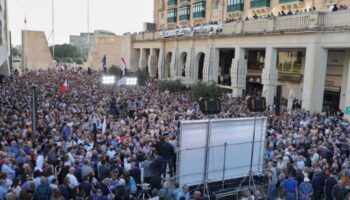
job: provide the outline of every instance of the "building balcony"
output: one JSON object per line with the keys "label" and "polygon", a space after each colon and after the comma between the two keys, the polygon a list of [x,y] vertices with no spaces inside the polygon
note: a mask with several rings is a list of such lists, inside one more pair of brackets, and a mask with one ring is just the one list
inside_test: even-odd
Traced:
{"label": "building balcony", "polygon": [[179,3],[180,8],[181,7],[191,5],[191,4],[190,0],[180,0]]}
{"label": "building balcony", "polygon": [[167,19],[167,23],[175,23],[177,21],[177,17],[168,17]]}
{"label": "building balcony", "polygon": [[[215,34],[215,37],[230,37],[234,36],[258,34],[285,34],[298,32],[299,33],[307,32],[308,33],[313,32],[338,31],[350,31],[350,10],[342,10],[344,11],[330,12],[310,12],[287,16],[264,18],[252,20],[239,20],[232,22],[222,24],[222,31]],[[161,32],[157,32],[157,36],[149,35],[142,36],[135,35],[135,40],[140,41],[138,40],[153,39],[160,39]],[[170,26],[176,29],[176,17],[168,18],[168,30]],[[182,27],[189,26],[188,21],[184,20],[184,21],[179,20]],[[192,13],[196,17],[205,16],[204,13]],[[207,35],[212,37],[211,31],[207,33],[201,33],[202,36]],[[183,37],[192,37],[194,35],[189,33],[182,36]],[[199,21],[205,19],[203,18],[192,19]]]}
{"label": "building balcony", "polygon": [[168,0],[168,6],[177,5],[177,0]]}
{"label": "building balcony", "polygon": [[244,9],[244,5],[243,3],[241,4],[236,4],[227,6],[227,12],[234,12],[243,11]]}
{"label": "building balcony", "polygon": [[205,16],[205,11],[201,11],[203,12],[197,12],[193,13],[193,18],[195,19],[200,18],[204,18]]}
{"label": "building balcony", "polygon": [[259,8],[270,7],[270,0],[253,0],[255,1],[251,1],[250,4],[251,9],[255,9]]}
{"label": "building balcony", "polygon": [[301,3],[304,1],[302,0],[279,0],[279,4],[288,4]]}
{"label": "building balcony", "polygon": [[184,15],[180,15],[179,17],[179,21],[186,21],[190,20],[190,15],[188,14]]}

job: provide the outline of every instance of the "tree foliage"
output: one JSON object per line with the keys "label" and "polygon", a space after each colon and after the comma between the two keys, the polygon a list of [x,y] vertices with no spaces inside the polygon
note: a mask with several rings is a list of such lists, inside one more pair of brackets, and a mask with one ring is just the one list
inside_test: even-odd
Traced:
{"label": "tree foliage", "polygon": [[[55,60],[64,60],[66,58],[73,58],[73,59],[79,56],[79,53],[77,48],[76,47],[69,44],[64,44],[60,45],[55,45]],[[51,45],[50,47],[51,55],[53,50],[52,46]]]}
{"label": "tree foliage", "polygon": [[146,68],[138,69],[136,73],[136,74],[138,81],[138,85],[142,85],[141,86],[145,85],[147,81],[149,78],[148,67],[144,67]]}
{"label": "tree foliage", "polygon": [[21,56],[21,53],[19,49],[13,47],[12,46],[11,51],[12,56],[17,57],[17,56]]}
{"label": "tree foliage", "polygon": [[203,82],[199,82],[191,87],[191,95],[193,100],[198,101],[200,97],[207,97],[211,98],[216,97],[220,98],[223,94],[223,89],[219,87],[215,84],[214,83],[210,84],[202,83]]}
{"label": "tree foliage", "polygon": [[82,58],[75,58],[74,61],[76,64],[80,65],[84,64],[82,63],[84,62]]}
{"label": "tree foliage", "polygon": [[116,76],[120,76],[121,72],[121,70],[118,66],[114,65],[113,65],[111,66],[110,66],[108,70],[109,74],[115,75]]}
{"label": "tree foliage", "polygon": [[158,86],[158,90],[163,92],[165,91],[169,91],[171,93],[185,90],[186,89],[185,85],[183,85],[181,81],[177,79],[178,80],[172,81],[174,80],[163,80],[159,82]]}

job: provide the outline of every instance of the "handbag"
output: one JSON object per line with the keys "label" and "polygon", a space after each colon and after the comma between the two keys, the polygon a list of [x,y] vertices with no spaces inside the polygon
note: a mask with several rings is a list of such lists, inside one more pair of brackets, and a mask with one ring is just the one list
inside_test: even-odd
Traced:
{"label": "handbag", "polygon": [[114,200],[115,199],[115,195],[112,191],[108,185],[107,186],[107,187],[110,192],[107,196],[108,200]]}

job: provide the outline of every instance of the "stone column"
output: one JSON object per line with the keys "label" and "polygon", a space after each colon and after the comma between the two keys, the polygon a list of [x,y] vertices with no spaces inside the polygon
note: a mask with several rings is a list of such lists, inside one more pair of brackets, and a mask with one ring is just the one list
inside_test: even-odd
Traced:
{"label": "stone column", "polygon": [[262,96],[266,98],[266,104],[269,105],[273,105],[276,91],[276,87],[278,82],[278,70],[276,69],[277,57],[277,48],[268,47],[266,48],[265,61],[265,66],[262,73],[262,79],[263,89]]}
{"label": "stone column", "polygon": [[[343,107],[341,108],[344,113],[345,118],[348,120],[350,120],[350,115],[349,111],[350,105],[350,71],[350,53],[348,50],[346,53],[347,55],[345,57],[345,63],[344,68],[347,68],[347,73],[348,74],[343,74],[343,80],[345,79],[346,84],[347,86],[345,90],[345,99]],[[344,76],[346,75],[346,77]],[[343,91],[343,87],[342,90]],[[343,92],[341,93],[343,94]]]}
{"label": "stone column", "polygon": [[145,68],[147,65],[146,50],[147,49],[140,49],[140,53],[139,68],[141,69]]}
{"label": "stone column", "polygon": [[176,64],[177,60],[176,62],[177,57],[176,54],[176,50],[177,49],[173,50],[171,56],[170,70],[169,74],[170,72],[170,76],[171,78],[176,76]]}
{"label": "stone column", "polygon": [[164,72],[165,74],[164,70],[165,64],[165,59],[164,44],[162,48],[161,47],[159,52],[158,67],[158,77],[161,78],[159,79],[164,78]]}
{"label": "stone column", "polygon": [[345,108],[345,101],[348,89],[348,82],[349,74],[350,56],[350,51],[345,51],[344,60],[343,71],[342,76],[342,80],[341,89],[340,98],[339,109],[344,110]]}
{"label": "stone column", "polygon": [[151,77],[155,77],[156,76],[157,62],[157,58],[156,49],[152,49],[151,48],[149,57],[148,59],[149,73]]}
{"label": "stone column", "polygon": [[323,48],[317,44],[312,44],[307,46],[306,55],[304,74],[303,81],[302,107],[304,109],[308,110],[312,112],[321,112],[323,105],[323,100],[325,84],[325,79],[327,64],[327,60],[328,50]]}
{"label": "stone column", "polygon": [[213,48],[213,53],[210,71],[209,76],[209,80],[214,82],[217,83],[218,81],[218,74],[220,58],[220,53],[219,49],[215,48]]}
{"label": "stone column", "polygon": [[190,54],[188,58],[190,63],[189,68],[188,66],[189,70],[188,76],[191,80],[195,80],[194,71],[194,66],[195,54],[194,56],[195,52],[194,47],[192,47],[190,51]]}
{"label": "stone column", "polygon": [[174,62],[174,70],[173,74],[174,74],[172,77],[180,76],[181,74],[180,70],[182,66],[180,66],[180,61],[179,48],[176,48],[174,52],[175,55],[173,56]]}
{"label": "stone column", "polygon": [[233,97],[241,97],[242,93],[246,86],[247,65],[247,61],[245,58],[245,51],[243,48],[237,47],[235,49],[235,57],[232,61],[231,68],[231,81],[232,93]]}
{"label": "stone column", "polygon": [[[204,82],[208,82],[209,80],[208,72],[210,63],[209,64],[210,58],[210,53],[212,48],[207,49],[209,50],[202,52],[206,55],[204,57],[203,72],[203,77],[202,81]],[[198,75],[199,65],[198,67],[197,73]],[[198,76],[197,74],[196,76]]]}

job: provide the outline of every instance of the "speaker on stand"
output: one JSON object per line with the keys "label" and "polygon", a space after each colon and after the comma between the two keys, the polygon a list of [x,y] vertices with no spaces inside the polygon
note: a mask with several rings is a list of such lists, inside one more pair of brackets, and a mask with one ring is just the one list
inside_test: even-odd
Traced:
{"label": "speaker on stand", "polygon": [[275,104],[275,114],[278,116],[280,116],[281,112],[281,108],[282,96],[282,86],[280,85],[278,85],[276,89]]}

